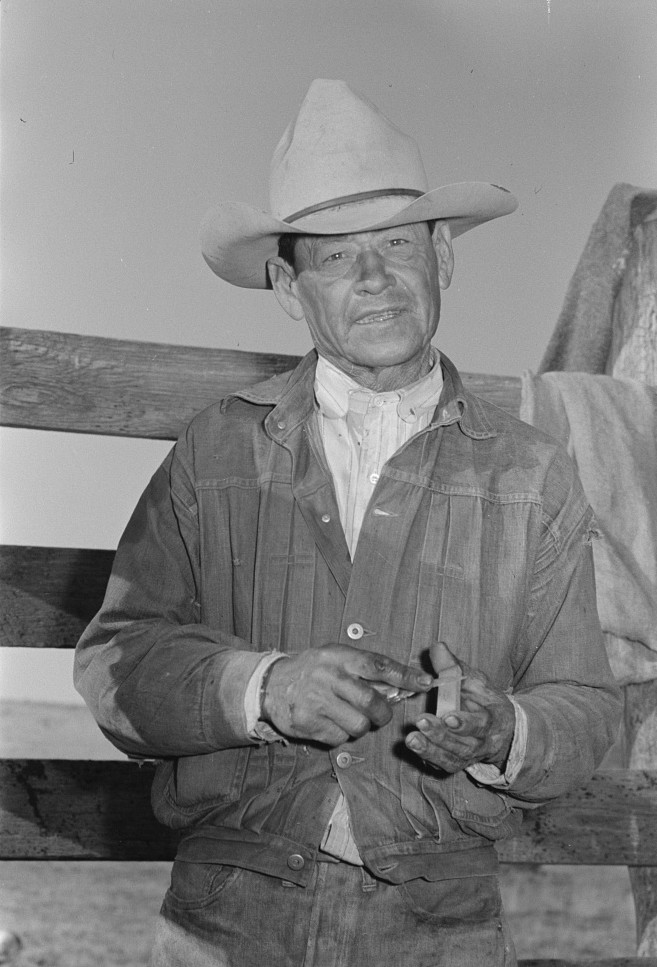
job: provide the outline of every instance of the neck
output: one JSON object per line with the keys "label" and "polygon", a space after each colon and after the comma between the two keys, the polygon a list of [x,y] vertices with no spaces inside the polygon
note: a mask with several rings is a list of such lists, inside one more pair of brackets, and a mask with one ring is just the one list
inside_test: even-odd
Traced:
{"label": "neck", "polygon": [[376,392],[399,390],[416,382],[428,374],[431,368],[431,347],[427,346],[421,355],[398,365],[377,367],[371,367],[354,364],[342,358],[337,358],[327,355],[330,362],[364,387]]}

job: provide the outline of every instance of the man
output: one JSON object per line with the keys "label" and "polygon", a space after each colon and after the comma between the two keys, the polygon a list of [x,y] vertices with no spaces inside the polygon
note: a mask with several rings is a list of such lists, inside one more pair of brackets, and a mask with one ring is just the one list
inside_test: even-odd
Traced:
{"label": "man", "polygon": [[155,815],[183,832],[153,954],[153,965],[463,966],[516,963],[501,907],[494,842],[516,830],[522,810],[559,795],[591,773],[613,740],[620,712],[597,622],[590,548],[593,520],[572,466],[553,441],[464,390],[455,367],[431,345],[453,268],[452,237],[517,207],[508,191],[485,183],[450,185],[429,191],[416,145],[342,82],[316,80],[273,157],[270,214],[228,203],[210,216],[203,230],[203,254],[217,275],[241,286],[270,287],[291,319],[308,324],[315,348],[294,371],[234,395],[195,418],[145,492],[122,538],[104,606],[78,645],[76,681],[106,735],[126,753],[160,759],[153,788]]}

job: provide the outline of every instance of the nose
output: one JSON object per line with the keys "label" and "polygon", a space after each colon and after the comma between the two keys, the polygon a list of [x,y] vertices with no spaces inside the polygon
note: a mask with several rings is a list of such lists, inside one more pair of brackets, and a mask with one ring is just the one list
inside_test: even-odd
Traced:
{"label": "nose", "polygon": [[358,290],[367,293],[377,294],[383,291],[388,287],[395,284],[395,277],[389,270],[385,259],[378,251],[368,250],[359,254],[356,264],[358,273],[356,285]]}

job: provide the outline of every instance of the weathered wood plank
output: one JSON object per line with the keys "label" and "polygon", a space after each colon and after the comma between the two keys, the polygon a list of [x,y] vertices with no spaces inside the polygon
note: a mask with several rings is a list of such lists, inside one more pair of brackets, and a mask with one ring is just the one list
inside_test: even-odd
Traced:
{"label": "weathered wood plank", "polygon": [[552,959],[520,959],[517,967],[657,967],[657,959],[653,958],[631,957],[622,957],[620,958],[610,958],[578,960]]}
{"label": "weathered wood plank", "polygon": [[[0,765],[0,858],[24,858],[167,859],[171,856],[173,837],[153,820],[148,796],[152,769],[129,762],[85,762],[74,760],[1,760]],[[524,863],[657,866],[657,773],[618,771],[600,773],[582,787],[557,802],[531,813],[521,834],[499,847],[501,861]]]}
{"label": "weathered wood plank", "polygon": [[[299,357],[282,355],[120,340],[46,331],[0,327],[0,425],[28,428],[165,439],[174,439],[195,414],[226,394],[294,367]],[[511,377],[463,374],[465,386],[517,414],[520,400],[520,379]]]}
{"label": "weathered wood plank", "polygon": [[5,545],[0,547],[0,645],[12,647],[42,647],[73,648],[82,632],[101,605],[114,556],[114,551]]}
{"label": "weathered wood plank", "polygon": [[0,859],[61,859],[161,860],[171,858],[175,851],[175,835],[155,821],[150,810],[149,797],[152,769],[132,762],[109,761],[87,762],[72,760],[17,760],[0,760]]}
{"label": "weathered wood plank", "polygon": [[291,368],[299,358],[291,356],[119,340],[46,331],[2,327],[0,331],[1,377],[0,396],[0,423],[8,426],[173,440],[196,413],[230,392]]}
{"label": "weathered wood plank", "polygon": [[522,829],[516,837],[500,844],[499,854],[505,862],[657,866],[657,772],[640,770],[610,770],[598,772],[579,789],[540,809],[527,811]]}
{"label": "weathered wood plank", "polygon": [[517,377],[489,374],[474,374],[465,372],[461,374],[464,386],[467,390],[485,399],[506,410],[515,416],[519,416],[521,399],[521,378]]}

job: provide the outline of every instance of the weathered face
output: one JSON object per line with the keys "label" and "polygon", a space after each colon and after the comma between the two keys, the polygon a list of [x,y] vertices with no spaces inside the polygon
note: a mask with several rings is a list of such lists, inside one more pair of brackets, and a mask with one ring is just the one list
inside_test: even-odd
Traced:
{"label": "weathered face", "polygon": [[359,367],[375,369],[398,367],[411,371],[414,363],[424,359],[438,324],[440,312],[440,290],[449,286],[452,268],[452,255],[448,226],[438,222],[432,239],[425,221],[393,228],[347,235],[301,237],[296,245],[296,272],[272,271],[272,283],[280,302],[293,318],[305,318],[318,351],[346,371]]}

